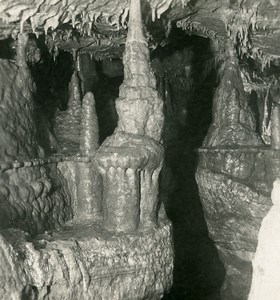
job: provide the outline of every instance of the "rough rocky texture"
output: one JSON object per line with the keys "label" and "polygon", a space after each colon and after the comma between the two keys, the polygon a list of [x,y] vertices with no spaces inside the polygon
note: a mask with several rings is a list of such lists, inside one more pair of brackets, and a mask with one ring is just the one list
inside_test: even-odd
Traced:
{"label": "rough rocky texture", "polygon": [[163,150],[162,146],[152,139],[147,137],[143,137],[139,135],[135,135],[122,132],[119,132],[108,138],[107,138],[95,155],[95,161],[103,178],[104,194],[103,206],[104,212],[104,227],[111,231],[126,231],[128,232],[136,230],[139,226],[143,228],[153,227],[157,226],[158,209],[158,178],[162,165]]}
{"label": "rough rocky texture", "polygon": [[[226,269],[226,276],[222,292],[223,299],[247,299],[251,283],[252,273],[252,264],[258,241],[258,233],[263,219],[272,205],[269,195],[272,187],[272,182],[279,177],[279,151],[267,148],[247,147],[233,149],[227,148],[223,149],[219,148],[200,149],[199,166],[196,173],[196,177],[199,187],[199,191],[204,210],[204,214],[208,227],[210,235],[218,249],[220,258],[223,262]],[[268,251],[275,248],[267,245],[267,251]],[[262,297],[255,299],[265,299],[262,293]],[[261,264],[260,259],[257,264]]]}
{"label": "rough rocky texture", "polygon": [[0,228],[15,227],[21,228],[33,234],[39,233],[45,230],[59,226],[72,217],[72,209],[71,204],[72,200],[67,186],[67,182],[57,167],[57,160],[38,160],[22,162],[18,162],[10,165],[6,163],[1,164],[0,169],[0,185],[1,209]]}
{"label": "rough rocky texture", "polygon": [[[266,148],[242,147],[244,148],[237,148],[233,149],[227,148],[223,149],[219,148],[209,148],[207,149],[203,148],[199,150],[200,155],[199,166],[214,173],[222,174],[234,180],[245,184],[263,195],[269,196],[271,188],[271,178],[276,175],[279,169],[276,159],[273,163],[275,166],[275,173],[271,172],[272,152]],[[277,151],[274,155],[277,156]]]}
{"label": "rough rocky texture", "polygon": [[93,156],[99,145],[99,132],[97,116],[95,108],[95,102],[93,94],[89,92],[83,97],[82,106],[82,119],[81,123],[80,142],[80,151],[81,155],[89,156]]}
{"label": "rough rocky texture", "polygon": [[104,225],[107,230],[119,232],[129,232],[134,231],[139,227],[153,227],[157,226],[158,202],[158,177],[162,166],[163,154],[163,149],[160,143],[163,125],[163,103],[156,90],[156,81],[149,64],[149,52],[146,40],[143,33],[141,10],[141,2],[137,1],[131,1],[129,27],[124,58],[124,80],[120,88],[120,96],[116,102],[116,108],[119,118],[117,127],[113,135],[105,140],[95,155],[95,162],[103,178],[104,196],[103,200],[104,216]]}
{"label": "rough rocky texture", "polygon": [[[250,56],[266,65],[271,61],[277,61],[280,55],[279,50],[279,13],[280,7],[278,1],[268,0],[256,1],[252,0],[242,1],[212,1],[198,0],[194,1],[176,0],[152,0],[145,2],[144,11],[147,20],[167,19],[169,23],[178,21],[178,26],[185,28],[188,33],[196,34],[213,39],[219,39],[225,46],[229,37],[237,44],[240,54]],[[127,26],[127,19],[129,11],[129,1],[106,1],[102,0],[96,1],[83,0],[78,2],[74,0],[68,1],[51,1],[37,0],[30,3],[22,0],[12,1],[0,1],[2,22],[0,26],[2,37],[9,35],[12,30],[23,30],[38,33],[48,32],[55,39],[56,34],[63,30],[59,45],[71,51],[71,43],[76,48],[82,48],[94,46],[91,50],[94,54],[98,49],[102,49],[101,57],[110,57],[110,51],[121,54],[123,48],[118,47],[123,41],[123,37],[119,39],[119,35],[125,35],[124,30]],[[166,26],[166,21],[161,26],[161,32],[168,34],[170,26]],[[71,33],[72,29],[79,33],[78,37]],[[98,46],[98,40],[104,45]],[[108,34],[113,41],[108,41]],[[83,43],[78,41],[83,38]]]}
{"label": "rough rocky texture", "polygon": [[0,60],[0,77],[1,75],[0,92],[1,96],[0,103],[0,161],[12,161],[16,159],[21,159],[35,157],[43,153],[38,148],[35,117],[35,108],[33,94],[35,90],[35,86],[25,60],[25,50],[27,43],[27,36],[23,35],[19,35],[17,59],[15,63],[7,60]]}
{"label": "rough rocky texture", "polygon": [[279,104],[275,104],[272,110],[271,119],[271,148],[279,151],[280,147],[280,108]]}
{"label": "rough rocky texture", "polygon": [[280,275],[279,254],[280,248],[279,243],[280,221],[280,181],[278,180],[273,183],[273,188],[271,197],[273,205],[263,220],[261,226],[258,236],[258,244],[255,256],[253,260],[253,275],[251,288],[248,300],[269,299],[274,300],[279,299],[280,295],[279,282]]}
{"label": "rough rocky texture", "polygon": [[69,84],[69,97],[67,109],[66,111],[57,111],[55,122],[54,131],[59,143],[61,153],[76,154],[79,150],[80,145],[81,119],[81,111],[82,113],[81,101],[80,88],[78,75],[76,69],[72,76],[71,80]]}
{"label": "rough rocky texture", "polygon": [[[83,75],[77,62],[70,82],[68,107],[65,112],[58,112],[56,118],[55,133],[61,148],[60,154],[38,162],[23,163],[17,162],[0,164],[2,189],[1,198],[3,221],[0,237],[0,286],[0,298],[9,299],[161,299],[163,293],[171,287],[173,264],[173,248],[171,234],[171,225],[158,201],[158,179],[163,159],[163,149],[160,143],[163,123],[162,102],[157,93],[155,80],[149,65],[149,50],[143,33],[140,1],[132,1],[129,31],[124,62],[125,78],[118,103],[119,123],[115,133],[105,141],[98,151],[98,127],[93,94],[86,93],[81,106],[79,75]],[[26,20],[32,15],[32,24],[33,30],[41,21],[37,18],[44,17],[42,13],[49,3],[41,3],[39,15],[34,15],[38,9],[38,3],[34,3],[22,14],[21,31]],[[51,26],[56,27],[59,18],[63,15],[64,2],[58,2],[48,8],[54,12],[60,7],[59,13],[46,19],[45,32]],[[18,57],[19,67],[27,68],[25,60],[25,48],[27,41],[27,35],[20,33],[18,39]],[[103,187],[101,187],[100,175],[96,170],[97,166],[103,177]],[[53,232],[46,232],[49,228],[60,227],[60,229]],[[72,11],[73,24],[75,27],[75,15],[79,11]],[[25,232],[9,227],[21,227]],[[136,111],[143,107],[141,115]],[[35,129],[35,123],[29,130]]]}
{"label": "rough rocky texture", "polygon": [[253,114],[249,106],[249,100],[244,91],[243,85],[237,58],[232,54],[230,54],[225,63],[221,76],[220,83],[215,93],[213,101],[213,115],[212,124],[203,145],[205,147],[233,146],[256,145],[261,145],[262,143],[256,132],[256,122]]}
{"label": "rough rocky texture", "polygon": [[149,50],[147,46],[147,42],[143,32],[140,1],[137,1],[131,8],[128,33],[123,61],[124,67],[124,81],[120,88],[119,98],[116,101],[116,109],[119,117],[117,131],[122,131],[138,135],[146,135],[158,141],[161,139],[163,124],[163,103],[156,89],[156,80],[154,75],[150,66]]}
{"label": "rough rocky texture", "polygon": [[[272,112],[272,145],[274,150],[265,147],[257,132],[256,121],[252,110],[249,104],[248,94],[244,92],[239,64],[229,44],[229,53],[220,77],[220,83],[214,95],[213,112],[213,122],[204,141],[199,157],[199,164],[196,175],[205,217],[211,237],[215,243],[220,257],[226,269],[226,275],[221,294],[223,299],[247,299],[250,289],[252,274],[252,262],[257,244],[258,233],[262,220],[272,204],[269,197],[272,183],[279,175],[278,133],[279,113],[277,107]],[[267,113],[263,110],[263,119]]]}
{"label": "rough rocky texture", "polygon": [[105,235],[97,225],[93,226],[92,223],[69,226],[67,230],[51,234],[45,234],[33,240],[25,233],[19,230],[9,229],[1,232],[0,239],[1,265],[0,280],[1,284],[0,299],[109,299],[161,299],[165,290],[170,288],[172,281],[172,267],[173,263],[172,242],[170,232],[170,223],[161,223],[159,230],[123,236]]}
{"label": "rough rocky texture", "polygon": [[[199,187],[199,191],[210,236],[216,244],[220,257],[223,262],[226,269],[226,276],[222,291],[222,299],[247,299],[251,283],[252,269],[251,263],[256,249],[258,232],[261,222],[271,205],[269,197],[259,192],[251,185],[247,178],[238,177],[240,174],[225,174],[222,168],[218,171],[217,164],[214,172],[209,168],[205,168],[205,165],[200,165],[196,173],[196,177]],[[255,173],[262,172],[262,169],[257,164],[253,163],[253,168]],[[234,160],[228,159],[227,162],[233,164]],[[222,156],[221,162],[225,159],[225,155]],[[242,163],[239,172],[243,169]],[[236,162],[237,167],[240,161]],[[211,159],[211,156],[206,159]]]}

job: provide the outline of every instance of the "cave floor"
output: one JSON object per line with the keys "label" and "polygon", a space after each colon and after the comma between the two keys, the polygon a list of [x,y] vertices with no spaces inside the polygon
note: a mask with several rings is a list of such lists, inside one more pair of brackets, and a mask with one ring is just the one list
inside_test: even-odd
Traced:
{"label": "cave floor", "polygon": [[225,274],[223,265],[219,258],[215,247],[212,241],[209,237],[198,192],[198,188],[195,179],[195,172],[197,160],[197,155],[195,150],[185,144],[176,144],[166,154],[166,159],[170,166],[174,178],[175,186],[165,204],[168,217],[172,220],[174,231],[174,238],[175,258],[173,286],[171,290],[163,299],[216,300],[220,299],[220,291]]}

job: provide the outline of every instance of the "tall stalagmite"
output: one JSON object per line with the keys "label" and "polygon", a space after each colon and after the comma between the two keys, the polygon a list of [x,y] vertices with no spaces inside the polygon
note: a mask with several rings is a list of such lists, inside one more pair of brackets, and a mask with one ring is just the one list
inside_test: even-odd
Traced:
{"label": "tall stalagmite", "polygon": [[129,26],[123,63],[124,67],[124,81],[120,88],[120,93],[119,98],[116,102],[116,107],[119,117],[117,131],[123,131],[130,133],[150,136],[158,142],[161,138],[163,123],[163,103],[156,89],[156,80],[150,65],[149,51],[146,39],[143,32],[140,0],[131,1]]}
{"label": "tall stalagmite", "polygon": [[95,106],[95,100],[93,95],[90,91],[83,97],[82,110],[81,130],[80,137],[80,151],[81,155],[89,156],[93,156],[98,147],[99,135],[98,121]]}
{"label": "tall stalagmite", "polygon": [[[86,159],[85,161],[81,161],[77,163],[77,173],[76,177],[78,201],[77,202],[77,217],[79,220],[90,219],[94,221],[99,220],[101,217],[102,208],[101,203],[102,196],[101,183],[101,176],[91,161]],[[95,101],[93,93],[87,92],[83,98],[81,123],[80,142],[80,154],[87,158],[92,157],[95,153],[99,145],[99,132],[98,121],[95,106]]]}
{"label": "tall stalagmite", "polygon": [[213,121],[204,142],[204,147],[218,147],[238,145],[242,146],[247,145],[261,145],[263,144],[260,138],[256,132],[256,122],[252,111],[249,105],[249,98],[244,91],[238,59],[230,44],[229,45],[229,54],[222,68],[220,83],[215,93],[213,101]]}
{"label": "tall stalagmite", "polygon": [[104,227],[111,231],[133,231],[140,227],[148,228],[157,226],[157,211],[158,177],[161,169],[163,157],[163,149],[160,143],[163,125],[163,103],[156,90],[156,80],[150,66],[149,49],[143,32],[140,0],[131,1],[128,34],[123,62],[124,66],[124,81],[120,88],[120,95],[116,103],[116,107],[119,118],[117,127],[114,134],[106,140],[97,152],[95,158],[96,163],[103,177],[104,193],[103,205],[104,211]]}
{"label": "tall stalagmite", "polygon": [[62,153],[75,154],[79,151],[79,144],[81,116],[82,107],[81,106],[81,100],[80,81],[78,75],[77,64],[75,61],[75,69],[72,75],[71,80],[69,84],[69,98],[66,111],[58,111],[56,115],[55,126],[54,130],[60,146]]}

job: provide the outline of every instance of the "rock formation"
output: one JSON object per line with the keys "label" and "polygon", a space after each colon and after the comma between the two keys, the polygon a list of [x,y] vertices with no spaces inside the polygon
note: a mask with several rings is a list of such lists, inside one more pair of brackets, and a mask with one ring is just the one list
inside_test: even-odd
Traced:
{"label": "rock formation", "polygon": [[[262,141],[256,132],[256,122],[253,114],[249,106],[248,99],[245,93],[238,64],[238,60],[234,54],[235,53],[230,53],[226,61],[220,76],[220,83],[217,89],[216,89],[213,101],[213,121],[203,145],[205,147],[247,146],[249,145],[253,146],[262,145]],[[230,48],[228,52],[232,52]]]}
{"label": "rock formation", "polygon": [[[171,224],[162,212],[159,217],[158,188],[158,179],[163,159],[163,148],[160,143],[163,123],[162,102],[157,93],[155,79],[149,65],[149,50],[142,29],[141,5],[139,0],[131,2],[129,29],[124,60],[125,77],[117,104],[119,122],[114,134],[99,147],[99,128],[93,93],[89,92],[85,94],[82,100],[78,73],[82,70],[76,64],[69,86],[69,98],[66,111],[56,112],[54,130],[61,150],[51,157],[32,158],[38,156],[39,148],[36,142],[35,124],[31,123],[34,116],[31,94],[32,88],[26,58],[27,34],[18,34],[17,61],[19,70],[16,76],[16,96],[20,89],[28,104],[24,112],[29,118],[20,129],[29,129],[25,147],[20,148],[16,139],[14,144],[4,143],[18,151],[5,147],[0,165],[1,177],[1,218],[0,243],[1,255],[0,298],[7,299],[49,299],[160,299],[171,286],[173,265],[173,248],[171,236]],[[21,153],[24,160],[8,162],[16,158],[21,159]],[[24,134],[14,132],[22,138]]]}
{"label": "rock formation", "polygon": [[116,102],[116,107],[119,118],[117,127],[114,134],[105,141],[98,150],[95,159],[97,165],[103,177],[104,192],[104,227],[111,231],[135,231],[138,227],[147,228],[157,226],[158,201],[157,197],[158,191],[158,177],[162,166],[163,156],[163,149],[159,142],[161,138],[163,123],[163,104],[156,90],[156,81],[149,64],[149,50],[143,33],[141,17],[141,9],[140,0],[131,2],[129,26],[123,63],[124,67],[124,81],[120,88],[120,96]]}
{"label": "rock formation", "polygon": [[[251,296],[264,284],[274,282],[255,266],[264,264],[263,255],[254,255],[257,248],[270,252],[267,243],[262,244],[263,230],[258,234],[262,223],[266,228],[269,217],[264,218],[272,205],[270,197],[273,182],[279,177],[280,121],[279,108],[280,6],[277,0],[252,1],[156,0],[45,1],[0,0],[0,253],[0,299],[159,299],[171,288],[173,263],[172,226],[165,213],[164,202],[168,208],[176,205],[176,212],[169,211],[168,216],[175,216],[174,223],[181,233],[191,236],[176,218],[186,212],[182,219],[185,224],[192,223],[201,202],[207,227],[204,234],[211,237],[226,271],[221,297],[226,300],[247,299],[254,270]],[[178,298],[203,296],[189,294],[190,284],[187,291]],[[178,258],[175,269],[185,273]],[[177,248],[176,256],[182,254],[189,245],[184,245],[184,250]],[[176,282],[173,291],[182,287]],[[192,185],[184,196],[187,187],[180,185]],[[205,269],[198,275],[203,279]],[[262,299],[268,296],[257,292]],[[194,150],[198,148],[198,162]],[[270,212],[278,210],[274,204]],[[180,239],[175,237],[176,248]],[[188,203],[188,210],[181,209]],[[258,282],[258,275],[265,276]],[[212,121],[210,114],[212,102]]]}

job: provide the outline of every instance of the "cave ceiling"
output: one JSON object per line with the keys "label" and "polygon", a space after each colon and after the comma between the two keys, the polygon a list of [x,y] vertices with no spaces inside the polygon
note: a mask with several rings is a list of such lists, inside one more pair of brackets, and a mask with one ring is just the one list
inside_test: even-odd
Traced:
{"label": "cave ceiling", "polygon": [[[278,0],[189,0],[143,0],[142,8],[145,28],[151,50],[168,43],[168,35],[171,29],[176,26],[185,30],[187,34],[194,34],[210,38],[219,43],[219,49],[226,48],[230,41],[237,46],[239,54],[249,56],[261,63],[263,67],[272,62],[277,65],[280,55],[280,4]],[[120,57],[122,56],[127,30],[127,23],[129,15],[129,0],[48,0],[0,0],[0,38],[4,39],[11,35],[15,36],[17,32],[21,31],[33,33],[37,36],[45,34],[46,43],[51,47],[68,51],[74,49],[84,52],[89,52],[98,59]]]}

